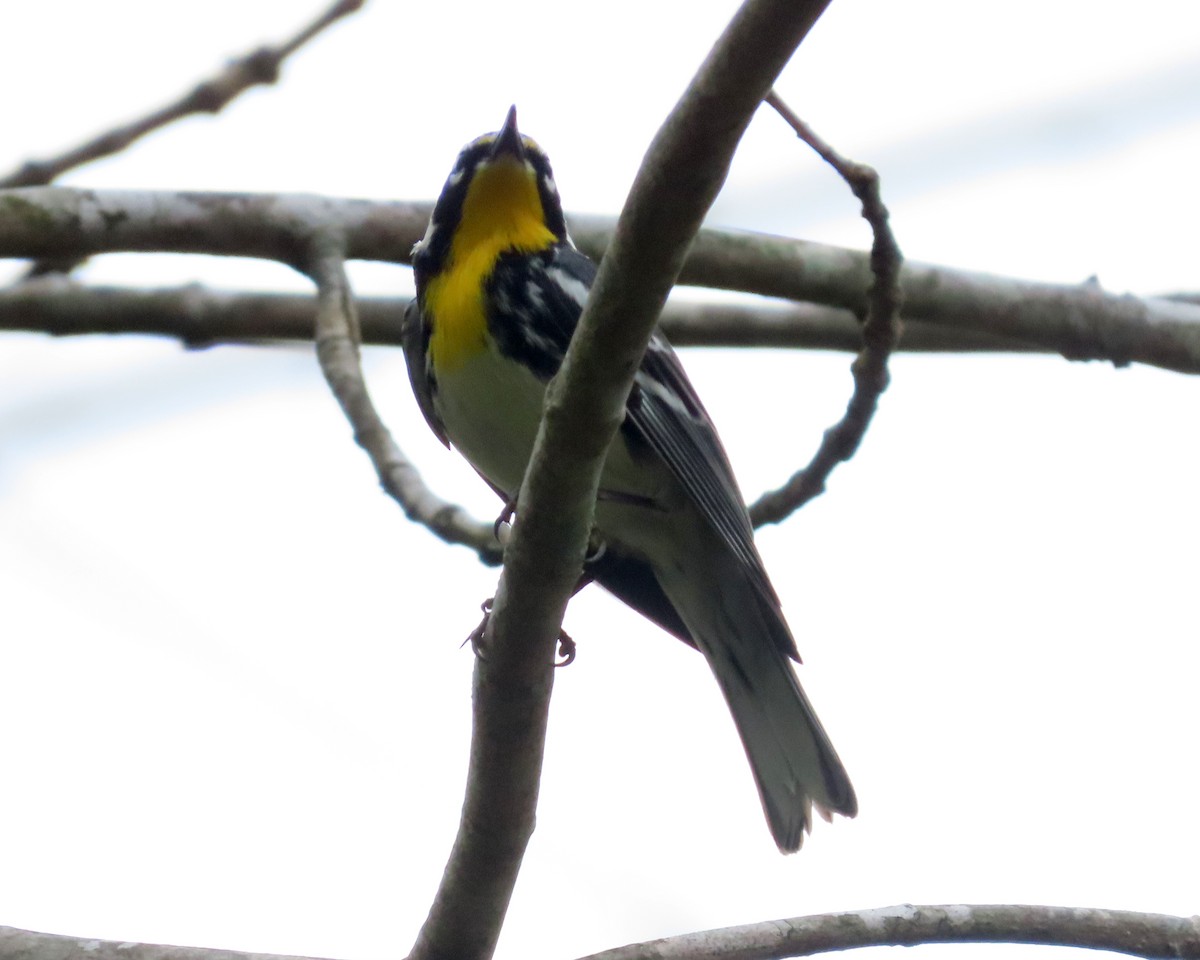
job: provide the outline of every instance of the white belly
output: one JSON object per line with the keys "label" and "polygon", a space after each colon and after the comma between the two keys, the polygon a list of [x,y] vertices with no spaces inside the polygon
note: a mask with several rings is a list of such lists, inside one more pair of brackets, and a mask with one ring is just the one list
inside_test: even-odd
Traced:
{"label": "white belly", "polygon": [[[434,403],[450,441],[482,475],[511,498],[519,491],[536,436],[545,394],[544,384],[522,365],[500,358],[493,349],[481,351],[456,370],[439,378]],[[618,437],[610,450],[601,479],[600,502],[626,499],[657,503],[669,499],[674,487],[665,466],[633,461],[625,443]],[[633,509],[634,514],[659,512],[648,506]]]}
{"label": "white belly", "polygon": [[451,373],[438,377],[435,407],[451,442],[491,483],[512,497],[519,490],[536,435],[544,397],[544,384],[523,366],[501,359],[493,349],[484,349]]}

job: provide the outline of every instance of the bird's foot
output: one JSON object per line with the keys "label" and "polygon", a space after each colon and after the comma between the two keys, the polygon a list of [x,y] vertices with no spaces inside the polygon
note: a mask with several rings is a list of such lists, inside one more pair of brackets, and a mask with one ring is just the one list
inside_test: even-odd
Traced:
{"label": "bird's foot", "polygon": [[494,602],[494,596],[485,600],[481,605],[483,615],[479,623],[468,635],[461,646],[469,644],[476,656],[480,659],[486,660],[482,642],[491,613]]}
{"label": "bird's foot", "polygon": [[[485,600],[481,605],[483,615],[478,625],[471,631],[463,642],[462,646],[469,644],[474,653],[479,659],[487,660],[485,649],[483,641],[494,603],[494,597]],[[556,668],[569,665],[575,660],[577,648],[576,642],[566,632],[560,628],[557,638],[557,654],[561,659],[554,662]]]}
{"label": "bird's foot", "polygon": [[557,637],[558,651],[558,656],[562,658],[554,663],[554,667],[557,668],[568,666],[575,660],[577,647],[576,643],[565,630],[560,629]]}
{"label": "bird's foot", "polygon": [[510,523],[516,511],[518,497],[514,496],[506,502],[500,513],[496,519],[493,528],[495,538],[499,541],[501,538],[501,528]]}

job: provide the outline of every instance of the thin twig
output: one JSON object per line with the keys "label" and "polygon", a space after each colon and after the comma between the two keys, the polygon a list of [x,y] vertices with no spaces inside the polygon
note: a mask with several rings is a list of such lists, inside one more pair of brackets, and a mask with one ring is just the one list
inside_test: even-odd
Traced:
{"label": "thin twig", "polygon": [[1103,950],[1143,957],[1182,960],[1200,957],[1200,919],[1127,911],[1029,905],[953,905],[919,906],[905,904],[892,907],[785,919],[687,934],[603,951],[580,960],[761,960],[776,960],[872,946],[908,946],[933,943],[1012,943],[1049,945]]}
{"label": "thin twig", "polygon": [[842,419],[825,431],[821,444],[808,465],[793,475],[780,489],[763,494],[749,509],[755,526],[779,522],[824,491],[828,478],[839,462],[851,460],[869,426],[880,398],[889,383],[888,358],[900,338],[901,328],[899,313],[903,297],[899,280],[903,258],[888,222],[888,213],[880,197],[879,176],[873,168],[843,158],[792,111],[774,90],[765,98],[803,140],[840,174],[862,205],[862,215],[872,228],[873,242],[870,257],[872,280],[868,293],[868,305],[862,328],[862,348],[852,367],[854,389]]}
{"label": "thin twig", "polygon": [[[317,306],[310,295],[240,292],[208,288],[201,285],[142,289],[85,285],[60,277],[45,277],[0,289],[0,330],[17,330],[63,336],[99,334],[149,334],[177,339],[190,350],[228,344],[276,344],[288,341],[312,341]],[[740,347],[857,351],[861,348],[861,325],[849,311],[812,304],[761,305],[668,300],[659,322],[675,346]],[[897,349],[910,352],[965,353],[1023,353],[1048,351],[1031,344],[975,332],[928,325],[909,318]],[[410,300],[403,297],[359,297],[355,298],[364,344],[401,346],[400,320]]]}
{"label": "thin twig", "polygon": [[[827,5],[827,0],[748,0],[739,9],[650,146],[619,219],[610,251],[604,260],[560,370],[548,388],[542,421],[519,496],[520,511],[505,553],[505,565],[483,643],[486,656],[477,660],[471,769],[459,833],[434,904],[413,948],[412,960],[451,957],[487,958],[492,954],[534,820],[553,670],[554,647],[566,605],[581,572],[603,462],[624,414],[633,379],[659,313],[700,224],[720,188],[739,139],[775,78]],[[519,731],[507,731],[504,753],[493,753],[481,739],[483,720],[495,725],[497,710],[508,710],[519,696]]]}
{"label": "thin twig", "polygon": [[319,33],[338,20],[360,9],[366,0],[339,0],[324,13],[289,40],[276,47],[262,47],[227,64],[219,74],[198,84],[187,94],[143,117],[108,131],[56,157],[29,162],[0,180],[0,188],[47,185],[64,173],[94,160],[123,151],[137,140],[154,131],[188,116],[201,113],[217,113],[238,96],[255,86],[275,83],[284,60]]}
{"label": "thin twig", "polygon": [[[38,187],[0,192],[0,258],[48,257],[126,251],[182,252],[272,259],[296,263],[314,232],[334,229],[346,237],[348,258],[407,264],[412,246],[427,226],[431,206],[421,203],[382,203],[311,196],[101,191]],[[1177,300],[1111,294],[1093,283],[1055,285],[909,262],[901,270],[906,315],[944,329],[1016,340],[1074,359],[1104,360],[1119,366],[1139,362],[1185,373],[1200,373],[1200,305]],[[681,283],[825,305],[863,315],[871,277],[869,259],[863,252],[803,241],[741,232],[702,230],[695,239],[680,277]],[[595,258],[603,254],[612,238],[612,218],[572,217],[572,234],[578,245]]]}
{"label": "thin twig", "polygon": [[494,565],[500,561],[500,547],[495,538],[492,524],[475,520],[461,507],[442,500],[427,487],[416,469],[400,450],[372,403],[365,384],[360,363],[358,322],[339,244],[325,238],[315,244],[308,270],[318,289],[314,335],[318,359],[325,378],[354,429],[354,440],[369,454],[384,490],[400,504],[408,517],[426,527],[447,542],[471,546],[483,562]]}

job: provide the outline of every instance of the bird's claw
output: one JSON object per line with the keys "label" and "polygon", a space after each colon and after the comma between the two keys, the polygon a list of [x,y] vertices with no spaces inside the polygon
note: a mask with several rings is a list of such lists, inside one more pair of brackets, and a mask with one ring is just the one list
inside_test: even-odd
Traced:
{"label": "bird's claw", "polygon": [[468,635],[461,646],[470,645],[475,655],[480,659],[487,660],[483,648],[482,641],[489,621],[495,597],[484,600],[481,606],[483,616],[478,624]]}
{"label": "bird's claw", "polygon": [[517,499],[515,496],[507,501],[495,521],[493,527],[494,536],[499,542],[501,528],[510,523],[515,513],[517,504]]}
{"label": "bird's claw", "polygon": [[[494,597],[485,600],[481,605],[483,616],[478,624],[468,635],[461,646],[470,645],[474,653],[479,659],[487,660],[483,640],[491,614],[494,602]],[[577,648],[576,643],[565,630],[559,629],[557,640],[557,654],[561,659],[555,661],[554,668],[563,667],[569,665],[575,660]]]}
{"label": "bird's claw", "polygon": [[577,647],[576,643],[565,630],[560,629],[557,637],[558,652],[558,656],[562,658],[554,663],[554,667],[557,668],[568,666],[575,660]]}

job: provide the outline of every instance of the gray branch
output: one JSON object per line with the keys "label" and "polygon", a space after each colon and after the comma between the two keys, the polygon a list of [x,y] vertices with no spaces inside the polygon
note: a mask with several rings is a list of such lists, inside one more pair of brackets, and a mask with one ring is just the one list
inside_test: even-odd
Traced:
{"label": "gray branch", "polygon": [[[0,192],[0,258],[48,258],[135,251],[197,253],[262,258],[297,264],[315,231],[335,230],[346,238],[346,258],[406,263],[429,218],[430,205],[422,203],[378,203],[311,196],[99,191],[38,187]],[[1200,373],[1200,305],[1182,300],[1111,294],[1094,282],[1066,285],[1031,282],[911,262],[901,270],[906,319],[965,336],[1000,338],[1075,359],[1101,359],[1120,365],[1139,362],[1187,373]],[[831,307],[864,316],[870,272],[866,253],[838,247],[748,233],[700,230],[679,277],[681,284],[740,291]],[[612,219],[579,216],[571,220],[574,238],[587,253],[602,257],[612,236]]]}
{"label": "gray branch", "polygon": [[307,270],[318,289],[313,332],[319,364],[330,388],[354,430],[354,440],[368,454],[385,491],[399,503],[408,517],[447,541],[472,547],[483,562],[494,565],[500,561],[500,549],[491,524],[476,521],[460,506],[442,500],[427,485],[394,440],[372,402],[365,383],[359,353],[360,334],[354,301],[345,273],[340,245],[325,237],[316,243]]}
{"label": "gray branch", "polygon": [[872,229],[873,241],[869,259],[873,279],[866,293],[868,303],[861,330],[862,347],[851,367],[854,384],[852,395],[840,420],[825,431],[820,445],[808,464],[796,473],[779,489],[764,493],[749,509],[754,526],[781,522],[810,500],[824,492],[829,477],[838,464],[848,461],[856,452],[874,416],[881,396],[890,382],[888,361],[900,338],[903,326],[900,317],[902,302],[900,279],[903,257],[890,225],[888,212],[882,200],[879,177],[874,168],[847,159],[816,134],[808,124],[795,114],[774,90],[766,97],[768,102],[806,143],[837,171],[860,202],[862,215]]}
{"label": "gray branch", "polygon": [[594,954],[582,960],[775,960],[870,946],[908,946],[933,943],[1020,943],[1098,949],[1150,958],[1200,958],[1200,919],[1112,910],[1028,905],[971,905],[915,906],[908,904],[885,908],[787,919],[700,932],[631,945]]}
{"label": "gray branch", "polygon": [[[1029,905],[906,905],[785,919],[693,933],[625,946],[590,955],[583,960],[775,960],[871,946],[909,946],[934,943],[1008,943],[1083,948],[1172,960],[1200,959],[1200,918],[1076,907]],[[306,958],[215,949],[120,942],[46,934],[0,926],[0,960],[311,960]]]}
{"label": "gray branch", "polygon": [[315,960],[306,958],[254,953],[221,949],[100,940],[34,932],[0,925],[0,960]]}
{"label": "gray branch", "polygon": [[[145,334],[175,338],[191,349],[218,345],[312,340],[317,307],[311,296],[224,291],[193,285],[171,288],[138,289],[80,284],[55,275],[0,289],[0,329],[40,332],[57,336]],[[666,304],[659,321],[674,345],[812,349],[855,351],[861,347],[860,325],[850,311],[813,304],[739,305],[673,300]],[[940,327],[909,319],[897,349],[912,352],[1051,352],[1036,345],[979,332]],[[363,344],[400,346],[400,320],[410,300],[400,297],[357,297]]]}

